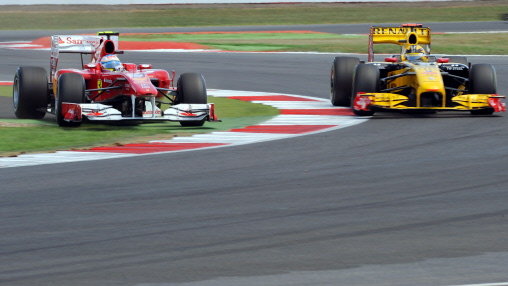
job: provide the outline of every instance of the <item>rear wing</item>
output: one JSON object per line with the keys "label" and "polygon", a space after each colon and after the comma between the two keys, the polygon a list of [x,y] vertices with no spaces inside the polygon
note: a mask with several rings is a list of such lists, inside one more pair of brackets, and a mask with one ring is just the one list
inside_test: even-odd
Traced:
{"label": "rear wing", "polygon": [[431,41],[431,31],[429,27],[424,27],[420,24],[405,24],[399,27],[385,27],[375,26],[371,27],[369,35],[369,44],[368,61],[371,62],[374,60],[374,44],[396,44],[401,46],[414,45],[430,45]]}
{"label": "rear wing", "polygon": [[51,37],[50,73],[50,77],[52,78],[56,71],[58,64],[59,53],[76,53],[81,55],[86,54],[95,54],[98,48],[104,40],[108,39],[114,43],[116,48],[118,48],[119,37],[119,33],[111,32],[100,32],[96,35],[55,35]]}

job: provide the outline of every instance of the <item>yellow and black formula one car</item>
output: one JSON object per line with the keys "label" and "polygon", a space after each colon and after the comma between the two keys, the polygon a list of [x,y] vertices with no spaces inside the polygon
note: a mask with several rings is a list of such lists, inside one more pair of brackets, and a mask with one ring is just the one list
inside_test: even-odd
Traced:
{"label": "yellow and black formula one car", "polygon": [[[466,57],[457,56],[438,58],[430,55],[430,46],[431,40],[430,29],[419,24],[406,24],[399,27],[371,27],[369,37],[369,53],[367,62],[361,62],[357,57],[336,57],[331,70],[331,101],[334,106],[351,106],[355,114],[361,116],[371,116],[377,111],[431,112],[440,111],[468,111],[474,115],[490,115],[496,112],[506,111],[505,103],[500,100],[505,97],[497,94],[496,72],[491,64],[469,64]],[[385,58],[383,62],[374,61],[374,44],[395,44],[400,46],[401,54]]]}

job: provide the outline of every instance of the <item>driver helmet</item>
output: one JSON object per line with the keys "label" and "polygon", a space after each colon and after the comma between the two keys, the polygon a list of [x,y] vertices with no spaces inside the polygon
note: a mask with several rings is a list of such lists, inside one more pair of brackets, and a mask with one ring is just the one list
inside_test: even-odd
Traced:
{"label": "driver helmet", "polygon": [[103,68],[103,69],[113,71],[121,71],[123,70],[123,66],[122,64],[116,55],[112,54],[108,55],[103,56],[100,62]]}
{"label": "driver helmet", "polygon": [[421,46],[417,45],[411,45],[406,51],[405,56],[406,60],[411,61],[424,61],[424,62],[428,61],[428,56],[424,49]]}

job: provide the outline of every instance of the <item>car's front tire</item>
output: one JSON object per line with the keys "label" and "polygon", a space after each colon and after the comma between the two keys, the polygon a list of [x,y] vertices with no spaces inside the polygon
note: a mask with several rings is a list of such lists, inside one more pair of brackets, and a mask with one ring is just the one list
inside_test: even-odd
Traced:
{"label": "car's front tire", "polygon": [[[358,92],[374,93],[379,91],[379,81],[380,75],[379,70],[376,66],[368,64],[359,64],[356,69],[355,74],[353,81],[353,94],[351,100],[351,106],[353,106],[353,103]],[[374,114],[374,111],[368,110],[355,110],[353,107],[353,114],[360,116],[370,116]]]}
{"label": "car's front tire", "polygon": [[330,79],[330,97],[332,105],[337,106],[349,106],[351,101],[352,89],[352,82],[356,66],[360,63],[360,59],[353,57],[336,57],[333,63],[331,68]]}
{"label": "car's front tire", "polygon": [[61,115],[62,105],[63,102],[72,103],[83,103],[85,96],[85,82],[83,76],[79,74],[75,73],[64,73],[59,76],[58,81],[58,89],[56,99],[56,116],[58,125],[62,127],[77,127],[81,125],[81,122],[71,122],[64,120],[62,113]]}
{"label": "car's front tire", "polygon": [[[497,80],[495,71],[493,66],[489,64],[473,64],[470,70],[469,79],[469,94],[497,94]],[[471,112],[472,115],[490,115],[494,113],[494,108],[485,108],[487,109],[473,110]]]}
{"label": "car's front tire", "polygon": [[[177,90],[176,103],[197,104],[207,104],[207,99],[206,84],[204,78],[201,74],[193,73],[183,73],[179,78],[177,82]],[[204,125],[205,119],[200,121],[180,121],[181,126],[187,127],[191,126],[198,127]]]}
{"label": "car's front tire", "polygon": [[28,119],[40,119],[45,116],[48,105],[48,79],[46,69],[39,67],[19,67],[16,72],[13,85],[13,105],[15,114],[17,118]]}

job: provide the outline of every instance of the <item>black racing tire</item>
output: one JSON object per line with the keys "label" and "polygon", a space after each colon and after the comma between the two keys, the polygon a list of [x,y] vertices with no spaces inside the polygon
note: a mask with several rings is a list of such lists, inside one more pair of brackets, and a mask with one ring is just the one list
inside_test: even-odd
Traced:
{"label": "black racing tire", "polygon": [[[351,99],[351,105],[352,107],[356,94],[359,92],[367,92],[365,93],[378,92],[379,90],[379,84],[380,74],[379,70],[376,66],[369,64],[359,64],[356,68],[355,75],[353,81],[353,95]],[[369,110],[370,111],[361,110],[357,110],[353,109],[353,113],[358,116],[371,116],[376,112]]]}
{"label": "black racing tire", "polygon": [[[191,104],[207,104],[207,97],[206,84],[204,78],[201,74],[193,73],[183,73],[179,78],[177,82],[177,87],[176,104],[182,103]],[[199,121],[180,121],[181,126],[188,127],[198,127],[204,125],[205,120]]]}
{"label": "black racing tire", "polygon": [[[497,79],[495,70],[493,66],[489,64],[473,64],[470,70],[469,79],[469,94],[497,94]],[[472,115],[492,115],[494,111],[491,107],[486,109],[474,110],[470,111]]]}
{"label": "black racing tire", "polygon": [[332,105],[337,106],[349,106],[351,101],[352,90],[352,86],[353,78],[356,66],[360,63],[359,59],[355,57],[336,57],[333,63],[331,68],[330,79],[330,87],[331,85],[330,97]]}
{"label": "black racing tire", "polygon": [[186,103],[190,104],[194,103],[199,104],[207,104],[207,96],[205,80],[201,74],[193,73],[183,73],[179,78],[177,84],[177,103]]}
{"label": "black racing tire", "polygon": [[13,105],[15,114],[17,118],[28,119],[40,119],[45,116],[49,101],[48,94],[48,78],[46,70],[40,67],[32,67],[29,66],[25,67],[19,67],[16,72],[13,85]]}
{"label": "black racing tire", "polygon": [[469,78],[470,84],[470,92],[468,93],[475,94],[493,94],[497,93],[497,80],[496,73],[493,66],[489,64],[475,64],[471,66]]}
{"label": "black racing tire", "polygon": [[461,56],[446,56],[448,57],[445,57],[449,59],[449,63],[458,63],[466,65],[466,66],[470,64],[469,63],[467,57]]}
{"label": "black racing tire", "polygon": [[56,116],[58,125],[62,127],[77,127],[81,125],[81,122],[69,122],[64,120],[61,114],[60,109],[61,111],[62,102],[75,103],[83,103],[85,99],[85,81],[82,75],[77,73],[64,73],[59,76],[58,81],[58,87],[56,99]]}
{"label": "black racing tire", "polygon": [[183,127],[199,127],[204,125],[205,121],[206,120],[203,120],[199,121],[180,121],[180,125]]}

